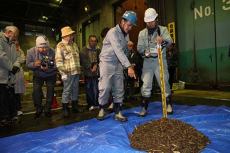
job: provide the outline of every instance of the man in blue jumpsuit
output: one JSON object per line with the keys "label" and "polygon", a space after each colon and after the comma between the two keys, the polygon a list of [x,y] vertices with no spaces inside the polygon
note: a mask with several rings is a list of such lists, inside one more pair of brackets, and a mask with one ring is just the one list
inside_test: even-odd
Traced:
{"label": "man in blue jumpsuit", "polygon": [[154,74],[155,75],[158,83],[160,87],[160,73],[158,59],[157,44],[161,44],[162,46],[163,58],[165,87],[166,95],[167,111],[169,114],[173,112],[172,110],[171,93],[169,82],[168,83],[169,77],[166,56],[166,47],[170,45],[172,42],[172,40],[168,31],[166,27],[161,26],[157,24],[157,17],[158,15],[154,8],[148,8],[145,12],[144,22],[146,23],[147,27],[141,31],[140,32],[138,38],[137,50],[144,58],[144,60],[142,72],[142,77],[143,85],[141,89],[141,92],[143,99],[141,106],[142,106],[142,111],[138,114],[143,117],[147,114],[148,103],[151,96],[152,84]]}
{"label": "man in blue jumpsuit", "polygon": [[124,90],[124,78],[123,69],[128,69],[128,75],[135,78],[135,74],[134,70],[129,61],[125,53],[127,50],[127,43],[129,39],[128,32],[132,29],[133,25],[136,25],[137,20],[136,13],[132,11],[126,11],[123,15],[120,23],[116,25],[116,27],[110,29],[105,37],[103,42],[103,46],[99,57],[100,59],[99,67],[100,67],[99,90],[99,97],[98,102],[99,100],[100,109],[99,113],[97,117],[98,120],[103,120],[106,114],[105,111],[105,106],[109,99],[110,94],[111,90],[114,104],[115,120],[123,122],[127,121],[126,117],[122,115],[121,111],[121,107],[123,102]]}

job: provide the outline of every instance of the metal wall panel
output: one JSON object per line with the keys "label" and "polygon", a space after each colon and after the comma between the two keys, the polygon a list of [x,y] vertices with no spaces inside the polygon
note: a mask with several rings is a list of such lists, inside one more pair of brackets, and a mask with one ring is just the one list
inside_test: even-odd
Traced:
{"label": "metal wall panel", "polygon": [[218,83],[221,84],[229,84],[230,80],[230,59],[229,55],[230,43],[230,0],[215,0],[215,4],[216,22],[215,21],[216,29],[216,33],[217,61],[217,69]]}
{"label": "metal wall panel", "polygon": [[230,42],[230,0],[177,0],[177,28],[179,51],[180,51],[179,60],[180,78],[185,81],[190,82],[196,82],[209,84],[214,86],[219,85],[223,83],[230,83],[230,58],[228,57],[228,53]]}

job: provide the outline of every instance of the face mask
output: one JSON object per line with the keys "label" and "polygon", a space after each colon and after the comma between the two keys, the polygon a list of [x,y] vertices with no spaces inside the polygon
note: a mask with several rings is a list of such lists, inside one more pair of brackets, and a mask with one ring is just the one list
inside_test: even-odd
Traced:
{"label": "face mask", "polygon": [[153,35],[153,34],[157,28],[158,27],[158,23],[157,19],[156,19],[154,27],[153,26],[152,24],[151,27],[147,26],[148,32],[149,35]]}
{"label": "face mask", "polygon": [[148,28],[148,35],[153,35],[154,31],[155,33],[156,28]]}

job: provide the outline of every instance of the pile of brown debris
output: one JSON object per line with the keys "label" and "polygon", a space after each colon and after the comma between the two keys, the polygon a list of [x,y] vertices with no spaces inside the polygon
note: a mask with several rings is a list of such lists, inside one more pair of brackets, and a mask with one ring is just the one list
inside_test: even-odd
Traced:
{"label": "pile of brown debris", "polygon": [[207,137],[190,125],[179,120],[163,118],[158,120],[149,122],[139,126],[135,128],[135,129],[129,137],[131,144],[132,147],[137,149],[142,150],[153,153],[197,153],[204,149],[206,145],[210,143],[208,137]]}

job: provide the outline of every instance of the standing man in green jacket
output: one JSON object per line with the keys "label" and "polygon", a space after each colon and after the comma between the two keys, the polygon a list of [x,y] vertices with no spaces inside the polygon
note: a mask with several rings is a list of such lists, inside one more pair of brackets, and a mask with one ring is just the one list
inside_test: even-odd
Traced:
{"label": "standing man in green jacket", "polygon": [[98,81],[99,75],[98,71],[99,57],[100,50],[97,46],[98,41],[96,35],[90,35],[88,39],[88,45],[82,49],[82,50],[80,53],[80,57],[81,65],[83,69],[85,82],[86,96],[87,101],[88,105],[90,111],[95,109],[98,108]]}

